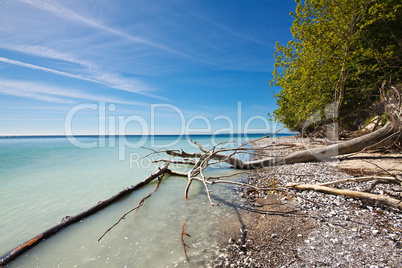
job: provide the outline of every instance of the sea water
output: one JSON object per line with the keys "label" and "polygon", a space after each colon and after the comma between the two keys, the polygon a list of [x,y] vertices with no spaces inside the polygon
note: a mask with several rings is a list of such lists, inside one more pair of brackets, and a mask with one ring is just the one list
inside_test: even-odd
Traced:
{"label": "sea water", "polygon": [[[191,186],[188,201],[183,197],[187,181],[185,177],[167,176],[162,181],[160,186],[137,212],[130,214],[98,242],[101,235],[125,213],[138,205],[141,199],[154,190],[156,181],[134,192],[124,199],[81,221],[66,228],[22,255],[11,263],[11,267],[200,267],[216,253],[217,244],[234,229],[241,226],[237,209],[242,200],[235,194],[236,188],[228,185],[224,186],[213,185],[211,195],[215,202],[221,201],[220,206],[211,206],[207,198],[204,186],[196,181]],[[4,254],[15,247],[57,224],[66,216],[72,216],[84,211],[124,189],[141,181],[164,163],[151,163],[156,159],[166,157],[162,154],[154,154],[144,158],[152,151],[136,146],[141,142],[144,147],[151,147],[155,150],[161,150],[165,145],[171,149],[181,149],[191,152],[200,151],[186,136],[156,136],[143,138],[133,136],[120,140],[116,137],[80,137],[72,141],[64,137],[24,137],[0,139],[0,255]],[[223,136],[218,137],[206,136],[191,137],[208,148],[217,143],[234,140],[233,147],[246,139],[242,136]],[[208,168],[207,175],[227,175],[235,172],[227,165],[221,165],[217,168]],[[190,263],[186,260],[181,239],[181,228],[185,218],[185,230],[191,237],[184,236],[185,241],[191,248],[187,250]],[[172,169],[188,170],[190,168],[171,164]],[[232,179],[242,180],[238,175]]]}

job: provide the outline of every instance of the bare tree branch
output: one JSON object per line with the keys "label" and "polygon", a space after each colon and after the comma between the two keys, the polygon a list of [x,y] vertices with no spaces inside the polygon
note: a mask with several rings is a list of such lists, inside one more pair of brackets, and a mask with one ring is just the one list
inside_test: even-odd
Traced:
{"label": "bare tree branch", "polygon": [[162,159],[158,159],[160,160],[155,160],[151,162],[154,163],[163,162],[168,163],[175,164],[192,165],[196,164],[195,163],[195,161],[191,159],[188,159],[184,161],[180,160],[174,160]]}
{"label": "bare tree branch", "polygon": [[125,221],[125,217],[130,213],[134,211],[135,212],[139,209],[152,194],[158,190],[160,183],[164,175],[165,174],[163,174],[158,177],[158,182],[154,190],[146,196],[143,198],[142,198],[137,207],[134,208],[130,210],[121,216],[118,221],[106,230],[98,240],[98,242],[108,233],[124,219]]}
{"label": "bare tree branch", "polygon": [[185,217],[182,224],[181,233],[181,240],[183,247],[184,251],[187,261],[190,261],[188,257],[186,247],[190,248],[191,247],[187,245],[184,241],[184,235],[189,236],[187,237],[191,237],[188,233],[184,232],[184,228],[186,219]]}

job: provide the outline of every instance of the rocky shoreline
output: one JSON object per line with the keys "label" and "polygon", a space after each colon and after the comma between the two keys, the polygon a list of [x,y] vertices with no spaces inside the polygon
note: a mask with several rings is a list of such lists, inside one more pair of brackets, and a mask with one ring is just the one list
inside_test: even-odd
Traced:
{"label": "rocky shoreline", "polygon": [[[291,191],[284,193],[279,191],[263,192],[244,189],[241,195],[247,199],[247,208],[242,209],[240,232],[227,240],[220,250],[219,256],[213,260],[212,267],[400,267],[402,260],[402,213],[397,210],[374,203],[341,196],[325,194],[313,191]],[[246,178],[249,184],[282,188],[287,182],[306,183],[323,183],[351,177],[357,173],[365,174],[373,172],[379,175],[382,171],[369,163],[365,169],[342,168],[344,161],[337,160],[329,162],[301,163],[261,169],[255,171]],[[256,152],[262,157],[286,154],[292,151],[304,149],[308,146],[316,146],[320,141],[310,142],[306,144],[304,140],[293,138],[266,138],[253,143]],[[396,173],[402,166],[402,155],[396,157],[372,158],[384,165],[388,160],[396,162]],[[345,183],[339,186],[346,189],[363,190],[371,185],[367,183]],[[394,186],[380,185],[375,188],[374,193],[383,193],[391,191]],[[270,149],[258,149],[269,145]]]}

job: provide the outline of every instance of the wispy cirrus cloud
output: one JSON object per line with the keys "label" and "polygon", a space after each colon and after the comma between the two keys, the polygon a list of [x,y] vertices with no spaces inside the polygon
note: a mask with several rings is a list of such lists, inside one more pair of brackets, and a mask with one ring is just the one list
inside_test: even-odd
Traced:
{"label": "wispy cirrus cloud", "polygon": [[62,76],[91,82],[105,85],[109,87],[158,99],[168,100],[167,98],[150,93],[145,90],[150,88],[141,82],[134,79],[129,79],[119,76],[121,75],[106,72],[99,68],[97,66],[86,61],[79,60],[66,54],[57,52],[48,48],[38,47],[33,47],[25,46],[15,50],[29,54],[44,57],[61,60],[78,64],[85,66],[87,74],[85,75],[74,74],[49,68],[31,64],[2,57],[0,57],[0,61],[3,62],[19,66],[42,71]]}
{"label": "wispy cirrus cloud", "polygon": [[14,88],[1,85],[0,88],[0,93],[15,96],[33,99],[36,100],[48,102],[57,103],[72,104],[77,102],[70,99],[62,98],[45,94],[30,91],[22,90],[17,90]]}
{"label": "wispy cirrus cloud", "polygon": [[99,81],[85,77],[84,77],[80,75],[76,75],[60,71],[44,67],[39,66],[10,59],[2,57],[0,57],[0,61],[11,64],[19,66],[26,67],[32,69],[39,70],[63,76],[77,79],[89,81],[97,83],[99,83]]}
{"label": "wispy cirrus cloud", "polygon": [[235,31],[228,27],[222,24],[215,21],[209,19],[193,12],[191,14],[195,17],[212,25],[215,26],[220,29],[227,33],[239,38],[249,41],[251,41],[259,44],[263,44],[265,43],[249,36],[245,35]]}
{"label": "wispy cirrus cloud", "polygon": [[4,79],[0,79],[0,93],[14,96],[23,97],[46,102],[58,103],[73,104],[83,100],[94,101],[103,101],[113,103],[140,106],[148,106],[148,103],[133,101],[127,101],[112,97],[85,93],[77,90],[65,88],[58,86],[54,86],[42,83],[35,82]]}
{"label": "wispy cirrus cloud", "polygon": [[35,46],[31,45],[14,45],[12,46],[2,46],[6,49],[16,51],[35,56],[42,57],[64,61],[77,64],[88,68],[92,68],[96,67],[96,65],[88,61],[79,59],[78,58],[67,53],[61,52],[56,50],[49,47],[40,46],[36,45]]}
{"label": "wispy cirrus cloud", "polygon": [[71,10],[60,5],[58,5],[53,2],[46,1],[42,0],[38,1],[28,0],[20,0],[32,6],[41,10],[47,11],[58,17],[66,19],[75,22],[79,22],[89,27],[100,29],[109,33],[132,41],[138,43],[142,44],[165,51],[188,59],[205,62],[204,60],[196,58],[192,56],[179,51],[165,45],[157,42],[151,41],[140,36],[136,36],[113,28],[91,19],[78,14]]}
{"label": "wispy cirrus cloud", "polygon": [[[76,23],[80,23],[85,26],[101,30],[105,32],[132,42],[144,45],[153,48],[193,61],[225,69],[238,69],[233,66],[208,59],[204,56],[195,56],[194,52],[190,53],[184,53],[182,49],[176,49],[165,44],[165,42],[159,42],[153,41],[138,35],[130,34],[121,30],[110,27],[102,23],[79,14],[63,6],[57,4],[53,1],[41,0],[19,0],[41,10],[46,11],[60,18]],[[227,29],[225,30],[229,31],[231,30]]]}
{"label": "wispy cirrus cloud", "polygon": [[[154,23],[139,23],[138,31],[133,30],[135,26],[129,25],[120,28],[117,23],[108,25],[110,21],[117,21],[108,17],[109,13],[85,8],[79,8],[83,5],[73,4],[69,6],[68,2],[43,0],[18,0],[19,5],[33,11],[38,10],[47,21],[57,21],[56,25],[67,25],[60,30],[68,37],[83,37],[78,42],[85,40],[101,49],[102,44],[94,42],[95,38],[105,37],[121,44],[136,43],[129,48],[132,53],[129,57],[135,54],[136,59],[143,56],[146,60],[139,60],[139,70],[150,69],[149,63],[162,63],[158,65],[152,65],[152,69],[160,68],[165,64],[158,56],[170,58],[176,54],[178,61],[186,59],[193,63],[199,63],[227,70],[255,70],[256,61],[247,62],[245,57],[238,57],[248,51],[231,51],[232,47],[222,46],[220,42],[212,38],[207,42],[214,45],[200,45],[205,39],[204,35],[210,32],[194,33],[195,38],[188,38],[187,33],[173,34],[161,30],[160,25],[164,20],[158,20]],[[230,34],[250,41],[250,37],[240,34],[226,26],[200,16],[200,19],[195,21],[203,20]],[[130,88],[130,83],[125,83],[126,77],[121,76],[117,78],[109,73],[113,87],[121,87],[125,84]],[[142,95],[168,100],[155,94],[151,88],[136,92]],[[47,37],[50,29],[38,26],[32,30],[37,31]],[[183,20],[174,20],[168,26],[175,29],[182,26]],[[154,12],[150,15],[165,18],[164,14]],[[60,45],[55,39],[50,42],[50,46],[55,44]],[[77,29],[78,34],[72,35],[71,29]],[[172,70],[172,65],[162,70]],[[36,44],[41,43],[44,39],[39,39]],[[84,38],[81,33],[87,33]],[[35,22],[33,27],[40,23]],[[194,20],[194,16],[188,19]],[[137,21],[133,19],[133,25]],[[58,32],[56,28],[53,34]],[[12,42],[12,46],[17,45]],[[105,53],[105,49],[100,52]],[[33,39],[38,38],[34,35]],[[170,21],[170,17],[166,20]],[[73,8],[74,5],[78,8]]]}

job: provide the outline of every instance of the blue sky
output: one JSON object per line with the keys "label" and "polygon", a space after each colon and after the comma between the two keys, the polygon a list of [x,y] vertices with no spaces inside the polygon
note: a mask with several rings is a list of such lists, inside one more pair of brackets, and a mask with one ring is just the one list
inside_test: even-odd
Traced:
{"label": "blue sky", "polygon": [[271,77],[274,61],[273,56],[276,41],[284,43],[291,39],[290,27],[293,21],[289,14],[296,6],[293,0],[253,0],[249,1],[227,0],[170,1],[162,0],[133,1],[113,0],[82,1],[78,0],[1,0],[0,8],[0,135],[62,135],[66,133],[79,134],[177,134],[181,131],[190,133],[225,132],[232,130],[236,132],[272,132],[280,128],[272,123],[266,126],[267,114],[276,108],[268,81]]}

